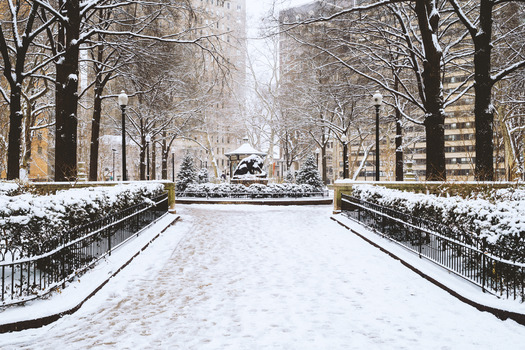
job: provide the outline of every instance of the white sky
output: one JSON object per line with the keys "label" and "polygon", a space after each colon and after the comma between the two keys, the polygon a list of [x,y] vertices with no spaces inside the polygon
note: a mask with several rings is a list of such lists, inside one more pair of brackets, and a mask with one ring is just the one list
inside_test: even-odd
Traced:
{"label": "white sky", "polygon": [[267,80],[272,63],[272,54],[266,43],[260,39],[256,39],[260,34],[263,27],[263,18],[271,13],[272,9],[275,8],[274,16],[278,16],[278,10],[292,7],[312,2],[314,0],[246,0],[247,22],[248,50],[248,54],[254,65],[256,74],[260,80]]}
{"label": "white sky", "polygon": [[279,8],[285,8],[300,5],[314,1],[312,0],[246,0],[247,14],[248,16],[253,15],[260,15],[265,13],[271,9],[273,3],[276,2]]}
{"label": "white sky", "polygon": [[312,0],[246,0],[247,22],[247,31],[250,36],[256,34],[261,23],[261,19],[264,15],[268,14],[271,10],[274,4],[277,9],[282,9],[300,5],[314,1]]}

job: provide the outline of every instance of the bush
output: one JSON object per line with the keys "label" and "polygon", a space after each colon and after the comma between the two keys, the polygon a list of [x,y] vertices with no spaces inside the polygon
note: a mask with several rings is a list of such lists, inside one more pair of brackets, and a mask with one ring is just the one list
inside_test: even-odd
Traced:
{"label": "bush", "polygon": [[231,195],[248,194],[253,195],[256,197],[270,196],[282,197],[286,195],[299,196],[309,195],[317,191],[313,186],[305,184],[300,185],[287,183],[266,185],[260,184],[253,184],[248,187],[240,184],[217,184],[208,183],[204,184],[190,184],[183,193],[204,197],[227,197]]}
{"label": "bush", "polygon": [[478,238],[486,242],[488,249],[493,253],[505,259],[521,262],[525,262],[525,189],[502,189],[480,194],[473,193],[470,198],[465,199],[458,196],[440,196],[414,193],[388,189],[380,186],[358,185],[353,187],[353,195],[363,200],[391,208],[424,219],[440,223],[461,232],[466,240],[470,237]]}
{"label": "bush", "polygon": [[[10,197],[0,195],[0,246],[22,249],[22,256],[29,256],[38,255],[56,247],[61,241],[63,234],[74,227],[99,219],[110,213],[141,203],[157,196],[164,192],[164,186],[160,184],[130,184],[111,187],[104,187],[73,189],[61,191],[54,195],[36,196],[28,193]],[[79,237],[70,237],[74,239]]]}

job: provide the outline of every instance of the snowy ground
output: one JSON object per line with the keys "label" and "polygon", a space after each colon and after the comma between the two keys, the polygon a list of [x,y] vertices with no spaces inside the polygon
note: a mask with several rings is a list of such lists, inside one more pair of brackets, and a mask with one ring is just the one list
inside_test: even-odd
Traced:
{"label": "snowy ground", "polygon": [[487,313],[482,313],[451,296],[329,219],[332,207],[278,207],[210,205],[177,205],[177,212],[184,220],[172,227],[76,313],[43,328],[0,335],[0,349],[54,349],[65,344],[68,349],[381,349],[519,349],[525,341],[525,328],[512,321],[502,321]]}

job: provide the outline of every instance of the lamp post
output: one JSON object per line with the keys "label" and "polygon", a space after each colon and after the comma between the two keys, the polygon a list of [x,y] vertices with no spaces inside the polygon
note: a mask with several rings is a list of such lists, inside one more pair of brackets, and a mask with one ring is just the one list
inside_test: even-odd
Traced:
{"label": "lamp post", "polygon": [[122,90],[118,97],[118,102],[121,108],[122,114],[122,177],[123,181],[127,181],[126,160],[126,147],[125,124],[125,110],[128,103],[128,95],[124,92],[126,91]]}
{"label": "lamp post", "polygon": [[345,134],[344,133],[341,137],[341,140],[343,144],[343,179],[344,179],[348,178],[348,161],[347,152],[348,154],[347,145],[348,145],[347,138]]}
{"label": "lamp post", "polygon": [[382,104],[382,99],[383,97],[379,91],[376,91],[374,95],[373,96],[373,103],[376,109],[376,173],[375,180],[378,181],[380,180],[380,157],[379,150],[380,152],[379,143],[379,111]]}
{"label": "lamp post", "polygon": [[147,171],[147,179],[149,182],[150,178],[150,163],[149,146],[151,141],[151,137],[150,134],[147,134],[146,137],[146,151],[147,165],[146,163]]}
{"label": "lamp post", "polygon": [[172,153],[172,182],[175,182],[175,155],[176,154]]}
{"label": "lamp post", "polygon": [[316,155],[316,164],[318,168],[319,166],[319,159],[320,149],[318,148],[317,147],[315,151]]}
{"label": "lamp post", "polygon": [[116,181],[115,172],[115,159],[116,149],[113,148],[112,150],[113,158],[113,164],[112,175],[113,181]]}

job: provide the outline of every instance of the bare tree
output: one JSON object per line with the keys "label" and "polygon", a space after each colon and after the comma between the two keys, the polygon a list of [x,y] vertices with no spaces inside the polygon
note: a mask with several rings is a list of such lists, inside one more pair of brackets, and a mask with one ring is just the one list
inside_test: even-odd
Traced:
{"label": "bare tree", "polygon": [[[495,84],[510,74],[525,66],[525,56],[519,47],[512,47],[515,42],[511,37],[519,33],[523,34],[523,23],[519,23],[519,18],[523,19],[524,11],[523,6],[518,6],[519,1],[508,1],[482,0],[464,3],[456,0],[449,0],[460,20],[466,28],[474,45],[474,75],[475,105],[474,109],[476,132],[476,179],[484,181],[493,181],[494,175],[493,156],[494,152],[493,141],[493,124],[495,111],[492,100],[492,91]],[[518,22],[503,32],[499,32],[499,37],[493,38],[494,22],[506,22],[513,19]],[[504,63],[493,69],[495,46],[506,46],[504,51],[498,53],[506,53]]]}
{"label": "bare tree", "polygon": [[[401,100],[408,100],[423,111],[422,121],[417,120],[404,114],[397,104],[396,111],[408,119],[425,125],[426,134],[427,180],[446,179],[444,145],[444,130],[445,106],[457,99],[445,102],[442,83],[446,64],[450,60],[447,56],[457,41],[450,41],[443,47],[443,40],[446,36],[447,29],[454,29],[453,20],[448,14],[442,19],[444,1],[391,1],[385,0],[351,7],[345,2],[340,2],[337,7],[328,2],[319,14],[310,15],[305,19],[285,21],[287,32],[299,27],[317,23],[328,23],[332,34],[326,39],[334,42],[331,46],[311,44],[297,36],[297,40],[331,56],[353,73],[361,76],[393,96],[394,104]],[[411,82],[406,80],[407,71],[413,72]],[[399,52],[392,52],[392,47]]]}
{"label": "bare tree", "polygon": [[14,179],[19,178],[22,123],[23,115],[22,107],[24,83],[27,78],[32,76],[49,63],[49,59],[43,59],[30,66],[27,63],[28,56],[32,55],[32,49],[38,36],[50,26],[56,19],[42,20],[38,17],[41,5],[38,1],[18,1],[8,0],[1,7],[3,17],[7,19],[0,24],[0,52],[3,62],[0,66],[9,87],[9,92],[0,86],[0,94],[9,104],[9,128],[7,179]]}

